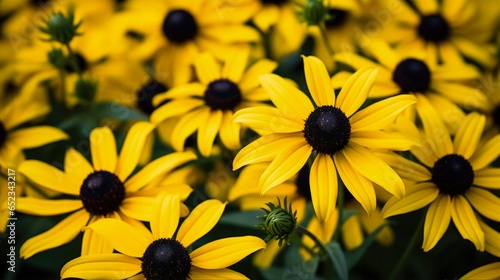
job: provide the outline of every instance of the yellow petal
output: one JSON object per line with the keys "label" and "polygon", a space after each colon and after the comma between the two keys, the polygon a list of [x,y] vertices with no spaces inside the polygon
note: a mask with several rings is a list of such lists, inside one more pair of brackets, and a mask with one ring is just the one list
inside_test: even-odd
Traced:
{"label": "yellow petal", "polygon": [[177,151],[183,151],[184,149],[185,140],[192,134],[208,119],[210,112],[210,108],[206,107],[201,108],[188,113],[181,117],[180,119],[174,127],[171,136],[172,137],[171,142],[172,147]]}
{"label": "yellow petal", "polygon": [[316,57],[312,56],[303,56],[304,67],[306,82],[310,93],[313,99],[317,106],[335,105],[335,94],[332,87],[330,83],[330,77],[326,68],[324,64],[321,60]]}
{"label": "yellow petal", "polygon": [[237,280],[244,279],[248,279],[247,277],[242,274],[227,268],[223,269],[204,269],[196,267],[191,267],[191,270],[189,274],[190,279],[196,280],[197,279],[201,279],[199,280],[206,279],[221,280],[232,279]]}
{"label": "yellow petal", "polygon": [[471,187],[465,194],[465,196],[472,206],[480,213],[484,216],[492,220],[496,221],[500,221],[500,198],[495,195],[489,191],[479,188],[475,187]]}
{"label": "yellow petal", "polygon": [[216,224],[219,220],[222,215],[226,205],[226,203],[223,203],[215,199],[211,199],[205,201],[201,203],[195,208],[194,208],[190,214],[184,221],[180,227],[178,232],[176,238],[184,247],[188,247],[197,240],[203,236],[211,230]]}
{"label": "yellow petal", "polygon": [[198,148],[201,154],[205,157],[210,157],[215,138],[219,131],[222,121],[223,114],[222,110],[213,110],[203,124],[198,128],[197,142]]}
{"label": "yellow petal", "polygon": [[[114,249],[106,241],[106,240],[94,232],[89,230],[83,232],[82,244],[81,249],[81,255],[100,254],[108,254],[112,253]],[[94,222],[99,218],[95,216],[90,220],[89,224]]]}
{"label": "yellow petal", "polygon": [[472,280],[483,279],[493,279],[497,278],[500,273],[500,262],[493,262],[495,263],[488,264],[477,268],[469,272],[465,275],[460,278],[460,280],[464,280],[468,279]]}
{"label": "yellow petal", "polygon": [[431,179],[431,175],[430,171],[423,166],[413,161],[407,159],[394,153],[384,152],[376,153],[374,154],[381,159],[394,169],[402,179],[405,179],[417,182],[427,181]]}
{"label": "yellow petal", "polygon": [[214,269],[225,268],[236,263],[250,254],[258,250],[266,247],[266,243],[260,238],[253,236],[242,236],[240,237],[230,237],[210,242],[195,250],[190,255],[191,259],[194,266],[207,269]]}
{"label": "yellow petal", "polygon": [[429,207],[425,218],[424,231],[424,235],[422,249],[426,252],[432,249],[437,243],[446,231],[449,225],[451,218],[451,201],[449,195],[440,195]]}
{"label": "yellow petal", "polygon": [[154,197],[149,197],[133,196],[131,197],[127,196],[122,202],[119,207],[121,213],[127,216],[140,221],[150,221],[152,213],[152,206],[155,200]]}
{"label": "yellow petal", "polygon": [[178,98],[180,99],[175,99],[167,102],[166,104],[162,105],[153,112],[150,117],[151,121],[156,124],[160,123],[168,119],[176,116],[180,116],[192,110],[205,104],[204,100],[192,98]]}
{"label": "yellow petal", "polygon": [[350,141],[357,144],[374,150],[379,149],[388,149],[396,151],[406,151],[416,144],[415,140],[406,135],[402,133],[395,132],[375,131],[360,131],[356,132],[352,132],[350,137]]}
{"label": "yellow petal", "polygon": [[151,218],[150,224],[152,233],[155,240],[161,238],[171,238],[177,229],[180,217],[180,201],[179,196],[171,195],[165,192],[159,194],[157,198],[153,207],[152,220]]}
{"label": "yellow petal", "polygon": [[92,165],[91,165],[83,155],[72,148],[69,148],[66,152],[64,163],[64,171],[67,180],[71,180],[73,184],[77,185],[81,185],[83,181],[87,178],[88,175],[94,172]]}
{"label": "yellow petal", "polygon": [[60,170],[52,166],[40,161],[32,160],[27,160],[19,164],[18,171],[26,176],[30,180],[35,183],[46,188],[60,193],[78,196],[80,192],[80,186],[78,185],[66,184],[65,178],[65,174]]}
{"label": "yellow petal", "polygon": [[363,207],[368,214],[372,213],[376,207],[376,196],[372,182],[355,170],[347,160],[343,152],[339,152],[334,155],[334,162],[341,179],[345,186],[353,196]]}
{"label": "yellow petal", "polygon": [[478,221],[485,235],[485,250],[489,253],[499,258],[500,254],[500,233],[496,230],[492,228],[485,223],[480,219],[478,219]]}
{"label": "yellow petal", "polygon": [[417,184],[408,186],[406,190],[407,192],[406,196],[400,199],[396,197],[393,197],[388,200],[381,211],[383,217],[387,218],[391,216],[398,215],[415,211],[424,207],[432,202],[437,198],[439,194],[439,190],[434,184],[425,182]]}
{"label": "yellow petal", "polygon": [[294,175],[304,166],[312,152],[313,148],[304,140],[292,145],[281,147],[281,151],[276,156],[262,175],[259,181],[259,185],[262,194],[266,192],[270,189],[280,184],[289,179]]}
{"label": "yellow petal", "polygon": [[250,52],[249,48],[243,48],[234,52],[228,59],[223,66],[222,71],[221,77],[229,80],[237,84],[240,80],[247,65],[248,60]]}
{"label": "yellow petal", "polygon": [[103,218],[87,226],[87,228],[92,230],[103,238],[116,250],[126,255],[136,257],[142,257],[146,249],[153,240],[152,235],[144,235],[143,232],[137,229],[133,226],[121,220],[112,218]]}
{"label": "yellow petal", "polygon": [[415,0],[414,2],[417,8],[420,12],[421,14],[426,15],[434,14],[438,12],[438,4],[437,0]]}
{"label": "yellow petal", "polygon": [[54,226],[50,229],[25,241],[20,250],[20,254],[21,258],[26,259],[40,252],[57,247],[70,242],[79,234],[89,219],[90,215],[84,210],[80,210],[70,215]]}
{"label": "yellow petal", "polygon": [[351,128],[352,132],[363,130],[377,130],[385,128],[389,125],[392,124],[403,110],[416,103],[416,97],[406,94],[391,97],[375,103],[356,113],[350,118]]}
{"label": "yellow petal", "polygon": [[[220,24],[215,25],[207,26],[202,29],[201,32],[204,37],[208,37],[212,39],[215,39],[220,42],[226,44],[246,42],[251,42],[258,41],[260,37],[258,32],[253,28],[240,24],[228,24],[224,25]],[[220,75],[220,72],[216,74]]]}
{"label": "yellow petal", "polygon": [[467,200],[462,195],[458,195],[453,198],[452,203],[451,212],[451,216],[455,225],[463,238],[472,241],[476,247],[476,249],[480,251],[484,251],[485,247],[485,242],[484,233],[481,229],[477,219],[472,208]]}
{"label": "yellow petal", "polygon": [[388,165],[380,159],[375,156],[372,152],[363,147],[353,143],[349,143],[349,145],[344,148],[344,153],[343,153],[353,168],[368,179],[382,187],[390,193],[400,198],[404,196],[405,192],[404,184],[398,174]]}
{"label": "yellow petal", "polygon": [[357,215],[354,215],[345,220],[341,227],[342,240],[348,250],[352,250],[358,247],[362,244],[364,239],[360,221]]}
{"label": "yellow petal", "polygon": [[298,132],[304,130],[304,121],[296,116],[284,113],[276,108],[264,106],[259,107],[254,107],[242,109],[238,111],[234,114],[234,122],[242,123],[253,129],[279,133]]}
{"label": "yellow petal", "polygon": [[235,157],[233,161],[233,170],[238,169],[245,165],[266,162],[271,162],[284,146],[293,145],[305,141],[302,133],[274,133],[272,134],[266,135],[259,138],[241,149]]}
{"label": "yellow petal", "polygon": [[454,148],[455,152],[462,156],[466,159],[469,159],[474,153],[479,142],[481,138],[486,121],[486,117],[477,113],[473,112],[468,115],[463,121],[455,135],[454,142]]}
{"label": "yellow petal", "polygon": [[109,127],[94,128],[90,134],[90,141],[92,160],[93,166],[96,171],[107,171],[112,173],[116,172],[115,171],[117,160],[117,152],[115,138],[112,131]]}
{"label": "yellow petal", "polygon": [[212,54],[208,53],[202,53],[195,59],[194,65],[197,76],[201,83],[207,85],[211,82],[216,81],[214,80],[220,79],[221,75],[221,68],[219,63],[215,59]]}
{"label": "yellow petal", "polygon": [[364,68],[357,71],[348,79],[342,88],[338,96],[336,105],[335,107],[339,108],[348,117],[354,114],[361,106],[365,101],[374,82],[378,71],[377,69],[368,69]]}
{"label": "yellow petal", "polygon": [[19,147],[23,149],[28,149],[42,146],[51,143],[62,140],[68,139],[68,135],[61,130],[60,129],[48,126],[36,126],[38,127],[23,128],[11,131],[7,134],[8,141],[12,141],[14,143]]}
{"label": "yellow petal", "polygon": [[278,109],[287,114],[293,114],[305,120],[314,109],[312,103],[306,95],[298,89],[292,86],[282,78],[280,76],[273,74],[266,74],[259,77],[262,86],[269,94],[272,101]]}
{"label": "yellow petal", "polygon": [[485,94],[480,91],[479,89],[456,83],[441,81],[433,84],[433,90],[444,96],[452,101],[457,104],[470,108],[470,107],[485,110],[490,106],[488,99]]}
{"label": "yellow petal", "polygon": [[157,94],[153,98],[153,106],[159,106],[163,102],[169,99],[187,99],[193,96],[197,96],[201,97],[207,88],[207,86],[203,84],[196,82],[192,82],[194,83],[185,84],[178,86],[174,87],[166,92]]}
{"label": "yellow petal", "polygon": [[117,165],[115,174],[123,181],[130,175],[137,165],[141,156],[142,151],[145,143],[148,136],[155,127],[153,124],[146,122],[138,122],[132,126],[128,132],[120,152]]}
{"label": "yellow petal", "polygon": [[256,267],[264,269],[269,268],[277,255],[286,246],[279,247],[278,245],[278,241],[273,239],[267,243],[267,247],[266,248],[262,250],[257,252],[253,257],[253,263]]}
{"label": "yellow petal", "polygon": [[132,193],[147,185],[150,182],[156,179],[163,174],[167,173],[173,169],[189,161],[196,159],[196,156],[193,152],[189,151],[187,152],[175,152],[159,158],[151,162],[147,165],[125,182],[125,188],[128,193]]}
{"label": "yellow petal", "polygon": [[38,102],[27,102],[23,99],[19,99],[8,106],[2,105],[1,119],[6,130],[9,131],[19,125],[47,114],[52,110],[49,104],[42,103]]}
{"label": "yellow petal", "polygon": [[337,173],[334,163],[330,155],[318,154],[313,163],[310,172],[310,178],[309,176],[311,197],[316,216],[321,222],[328,221],[333,214],[336,206],[338,190]]}
{"label": "yellow petal", "polygon": [[61,271],[60,275],[62,279],[69,278],[92,279],[126,279],[139,273],[142,271],[142,261],[139,259],[120,254],[97,254],[95,255],[87,255],[79,257],[65,264]]}
{"label": "yellow petal", "polygon": [[36,198],[32,197],[19,197],[17,199],[16,210],[20,212],[32,215],[39,216],[47,216],[58,215],[75,211],[83,207],[82,201],[78,199],[52,199],[54,200]]}
{"label": "yellow petal", "polygon": [[227,110],[223,112],[223,117],[219,133],[219,136],[224,146],[231,150],[237,150],[240,146],[240,135],[241,125],[238,123],[233,123],[233,111]]}
{"label": "yellow petal", "polygon": [[486,168],[479,170],[475,171],[474,176],[474,182],[473,180],[474,185],[476,185],[488,188],[495,189],[500,189],[500,168]]}
{"label": "yellow petal", "polygon": [[487,166],[496,159],[497,159],[500,154],[500,135],[497,135],[484,144],[478,147],[474,155],[469,160],[474,170],[479,170]]}
{"label": "yellow petal", "polygon": [[240,90],[244,93],[259,86],[259,77],[265,74],[269,74],[275,70],[278,66],[277,62],[266,59],[261,59],[256,62],[251,66],[247,70],[242,76],[239,86]]}

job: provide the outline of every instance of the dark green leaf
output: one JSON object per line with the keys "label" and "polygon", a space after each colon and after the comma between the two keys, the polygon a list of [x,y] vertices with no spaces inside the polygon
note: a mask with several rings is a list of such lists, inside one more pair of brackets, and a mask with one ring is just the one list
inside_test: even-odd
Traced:
{"label": "dark green leaf", "polygon": [[375,240],[377,236],[386,224],[383,224],[367,237],[365,239],[362,245],[354,250],[350,251],[347,251],[345,255],[349,269],[353,268],[361,259],[367,250]]}
{"label": "dark green leaf", "polygon": [[345,256],[343,251],[339,243],[335,241],[333,241],[325,245],[328,255],[328,262],[330,263],[330,267],[333,267],[335,277],[332,279],[340,279],[344,280],[349,278],[348,273],[348,268]]}

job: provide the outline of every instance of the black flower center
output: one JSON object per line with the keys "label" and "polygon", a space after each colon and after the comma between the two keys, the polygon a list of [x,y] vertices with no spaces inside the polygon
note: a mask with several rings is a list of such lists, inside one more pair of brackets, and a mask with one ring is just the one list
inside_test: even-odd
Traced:
{"label": "black flower center", "polygon": [[398,84],[402,92],[406,93],[411,92],[424,92],[428,90],[430,84],[431,78],[431,73],[429,69],[426,64],[422,61],[417,59],[410,58],[402,61],[397,65],[393,73],[393,81]]}
{"label": "black flower center", "polygon": [[142,260],[142,272],[146,279],[163,280],[168,280],[187,279],[191,268],[191,259],[185,247],[179,242],[177,240],[161,238],[161,239],[156,240],[149,245],[144,254]]}
{"label": "black flower center", "polygon": [[214,110],[220,109],[221,110],[229,109],[231,110],[235,108],[240,102],[242,98],[240,90],[238,86],[234,83],[226,79],[220,79],[210,83],[207,88],[204,95],[205,102],[209,106]]}
{"label": "black flower center", "polygon": [[120,179],[114,174],[107,171],[97,171],[87,176],[80,189],[80,197],[87,212],[93,215],[104,216],[119,209],[119,207],[125,196],[125,191],[124,186]]}
{"label": "black flower center", "polygon": [[498,129],[500,130],[500,105],[499,103],[493,111],[492,114],[493,120]]}
{"label": "black flower center", "polygon": [[328,11],[329,19],[325,20],[326,27],[330,28],[334,28],[339,27],[343,25],[347,19],[349,14],[347,11],[338,9],[329,9]]}
{"label": "black flower center", "polygon": [[427,41],[437,43],[444,41],[448,39],[451,31],[449,26],[446,20],[442,16],[438,14],[423,16],[420,23],[418,27],[418,33],[420,37]]}
{"label": "black flower center", "polygon": [[31,0],[31,4],[35,6],[43,6],[49,2],[51,1],[49,0]]}
{"label": "black flower center", "polygon": [[261,0],[261,3],[264,4],[270,4],[281,5],[289,1],[287,0]]}
{"label": "black flower center", "polygon": [[169,12],[164,20],[163,25],[163,32],[166,37],[171,41],[180,44],[193,39],[196,35],[198,31],[198,26],[193,16],[189,12],[185,10],[180,9],[178,10],[173,10]]}
{"label": "black flower center", "polygon": [[308,201],[311,201],[310,183],[309,181],[310,175],[310,171],[307,165],[303,167],[302,167],[299,172],[296,181],[297,189],[298,187],[297,192],[302,196]]}
{"label": "black flower center", "polygon": [[456,154],[451,154],[443,157],[436,161],[431,171],[432,175],[432,182],[434,182],[442,193],[448,194],[452,196],[465,193],[471,186],[474,179],[474,172],[470,163],[460,155]]}
{"label": "black flower center", "polygon": [[74,63],[71,58],[67,58],[65,62],[64,69],[69,73],[75,73],[78,71],[77,70],[74,65],[75,61],[78,68],[81,72],[85,72],[88,68],[89,65],[85,58],[79,53],[75,53],[74,56]]}
{"label": "black flower center", "polygon": [[136,103],[139,109],[148,115],[150,115],[156,108],[160,106],[154,106],[152,102],[154,97],[155,96],[160,93],[166,92],[167,90],[166,86],[161,83],[153,81],[143,86],[137,93],[136,96]]}
{"label": "black flower center", "polygon": [[2,147],[6,140],[7,136],[7,131],[4,126],[2,122],[0,122],[0,147]]}
{"label": "black flower center", "polygon": [[351,126],[349,121],[345,114],[339,109],[332,106],[323,106],[317,108],[310,114],[305,123],[304,131],[304,136],[307,142],[319,153],[332,155],[341,150],[348,144],[350,138]]}

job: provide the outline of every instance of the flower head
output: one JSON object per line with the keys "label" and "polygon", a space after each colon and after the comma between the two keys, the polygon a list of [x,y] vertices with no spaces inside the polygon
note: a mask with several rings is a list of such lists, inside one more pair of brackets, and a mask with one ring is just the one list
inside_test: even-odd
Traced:
{"label": "flower head", "polygon": [[297,223],[297,210],[293,211],[291,204],[287,204],[287,198],[285,197],[282,207],[279,197],[278,200],[278,204],[277,206],[271,202],[266,204],[270,209],[260,208],[267,213],[263,216],[258,217],[263,220],[263,223],[257,225],[266,231],[267,235],[265,239],[266,242],[272,239],[280,240],[278,246],[282,246],[281,245],[284,240],[289,245],[289,237],[295,230]]}

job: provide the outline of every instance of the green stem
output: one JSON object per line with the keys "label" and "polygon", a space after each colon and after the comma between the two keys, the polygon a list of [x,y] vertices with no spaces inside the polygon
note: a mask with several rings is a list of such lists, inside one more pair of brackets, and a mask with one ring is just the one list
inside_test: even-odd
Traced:
{"label": "green stem", "polygon": [[62,104],[63,108],[66,108],[67,104],[66,103],[66,94],[67,96],[66,89],[66,84],[65,73],[63,69],[59,69],[59,75],[61,83],[61,92]]}
{"label": "green stem", "polygon": [[392,280],[397,279],[397,277],[406,263],[411,252],[414,248],[419,235],[423,232],[422,231],[425,219],[425,211],[424,214],[421,219],[416,229],[402,256],[392,272],[389,278],[387,279]]}
{"label": "green stem", "polygon": [[76,60],[76,58],[72,49],[69,44],[70,43],[66,43],[65,45],[68,51],[69,56],[70,60],[70,61],[78,75],[79,76],[81,76],[81,70]]}
{"label": "green stem", "polygon": [[305,228],[303,226],[297,225],[297,232],[301,233],[308,236],[308,237],[312,239],[321,250],[327,255],[328,255],[327,252],[328,252],[326,248],[322,242],[313,234],[310,232]]}
{"label": "green stem", "polygon": [[327,50],[330,56],[332,56],[334,55],[334,51],[330,42],[328,38],[326,27],[324,23],[325,22],[321,22],[318,26],[321,32],[322,38],[325,44]]}

